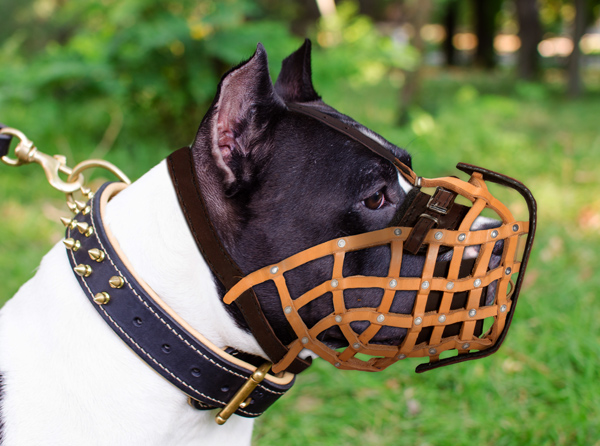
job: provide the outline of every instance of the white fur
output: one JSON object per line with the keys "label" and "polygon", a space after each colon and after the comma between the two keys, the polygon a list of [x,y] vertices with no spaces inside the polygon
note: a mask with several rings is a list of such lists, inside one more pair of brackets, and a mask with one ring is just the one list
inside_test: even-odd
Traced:
{"label": "white fur", "polygon": [[[73,274],[63,244],[59,243],[43,259],[38,271],[0,311],[0,371],[4,376],[3,416],[5,425],[3,446],[70,445],[136,445],[153,446],[217,445],[221,446],[250,444],[253,420],[234,416],[222,427],[214,422],[215,411],[198,411],[190,407],[184,394],[161,377],[131,352],[102,319],[83,294]],[[136,271],[162,299],[197,330],[219,347],[232,346],[264,357],[254,338],[236,327],[218,298],[209,269],[199,253],[180,210],[164,161],[114,198],[107,207],[106,221]]]}

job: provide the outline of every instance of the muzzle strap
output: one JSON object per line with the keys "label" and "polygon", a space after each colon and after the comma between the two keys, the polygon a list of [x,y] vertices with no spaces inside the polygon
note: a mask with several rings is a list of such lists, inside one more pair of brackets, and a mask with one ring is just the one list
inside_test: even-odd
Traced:
{"label": "muzzle strap", "polygon": [[[222,244],[210,220],[207,208],[198,186],[189,147],[185,147],[170,155],[167,160],[170,174],[177,194],[180,205],[193,236],[200,251],[213,273],[224,286],[228,292],[244,275]],[[248,289],[237,299],[236,304],[243,316],[253,335],[272,362],[277,363],[288,353],[289,349],[278,338],[263,312],[256,296],[252,289]],[[299,373],[309,367],[311,362],[296,358],[285,370],[295,374]]]}
{"label": "muzzle strap", "polygon": [[418,183],[418,177],[408,166],[401,161],[389,150],[371,138],[367,136],[357,129],[348,125],[343,122],[312,107],[294,103],[288,103],[287,106],[290,111],[300,113],[313,118],[345,135],[358,142],[373,152],[392,163],[408,182],[414,185]]}

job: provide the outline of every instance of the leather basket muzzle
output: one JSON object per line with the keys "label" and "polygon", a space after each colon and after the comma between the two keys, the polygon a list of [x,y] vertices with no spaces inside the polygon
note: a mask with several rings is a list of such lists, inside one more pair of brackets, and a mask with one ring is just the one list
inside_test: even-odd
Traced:
{"label": "leather basket muzzle", "polygon": [[[486,356],[496,351],[504,339],[513,315],[535,231],[535,202],[529,191],[519,182],[493,172],[460,163],[457,167],[472,175],[468,182],[452,177],[432,179],[417,178],[414,182],[421,187],[437,187],[436,193],[414,201],[396,225],[381,230],[335,239],[315,246],[245,276],[225,295],[224,302],[229,304],[251,287],[272,280],[278,291],[284,315],[297,337],[288,347],[290,352],[272,368],[276,372],[285,369],[303,349],[308,349],[341,369],[379,371],[402,359],[409,357],[428,357],[430,362],[419,366],[417,372],[451,363]],[[391,253],[387,277],[343,276],[346,253],[387,245]],[[295,299],[291,297],[286,281],[286,273],[307,263],[332,255],[334,260],[330,278]],[[530,215],[529,221],[517,221],[507,207],[489,192],[486,180],[516,189],[526,200]],[[348,308],[344,290],[367,288],[384,290],[382,299],[376,307]],[[317,299],[331,299],[332,312],[315,323],[307,323],[301,315],[301,309]],[[409,252],[425,257],[421,277],[401,277],[400,272],[404,255]],[[385,327],[401,328],[406,334],[398,339],[398,345],[383,345],[371,340]],[[392,304],[400,291],[410,292],[415,296],[412,311],[408,314],[391,312]],[[471,230],[475,221],[487,208],[498,216],[499,226],[489,229]],[[345,338],[346,348],[333,348],[322,340],[324,332],[335,327]],[[441,193],[452,198],[443,205],[431,205]],[[448,225],[444,219],[451,207],[460,208]],[[454,203],[454,198],[460,195],[468,200],[470,207]],[[401,226],[410,214],[416,215],[410,226]],[[363,329],[355,330],[352,325],[360,321]],[[422,210],[418,209],[418,201],[425,203]]]}

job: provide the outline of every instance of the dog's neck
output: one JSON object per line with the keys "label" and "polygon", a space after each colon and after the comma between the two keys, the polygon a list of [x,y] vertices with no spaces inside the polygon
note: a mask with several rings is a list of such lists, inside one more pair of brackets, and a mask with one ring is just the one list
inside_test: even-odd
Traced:
{"label": "dog's neck", "polygon": [[137,274],[179,315],[209,340],[220,348],[230,347],[260,356],[267,357],[252,336],[238,327],[227,312],[217,292],[213,276],[195,244],[181,211],[164,161],[114,198],[107,207],[105,220]]}

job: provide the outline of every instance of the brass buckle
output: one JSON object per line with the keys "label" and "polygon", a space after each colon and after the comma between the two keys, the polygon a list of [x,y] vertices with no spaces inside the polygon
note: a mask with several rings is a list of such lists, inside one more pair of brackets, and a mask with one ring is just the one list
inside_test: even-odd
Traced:
{"label": "brass buckle", "polygon": [[266,362],[255,370],[253,374],[248,379],[237,392],[224,408],[216,415],[215,420],[218,425],[223,425],[238,408],[245,408],[250,404],[251,400],[250,395],[254,390],[264,379],[272,366],[272,362]]}

